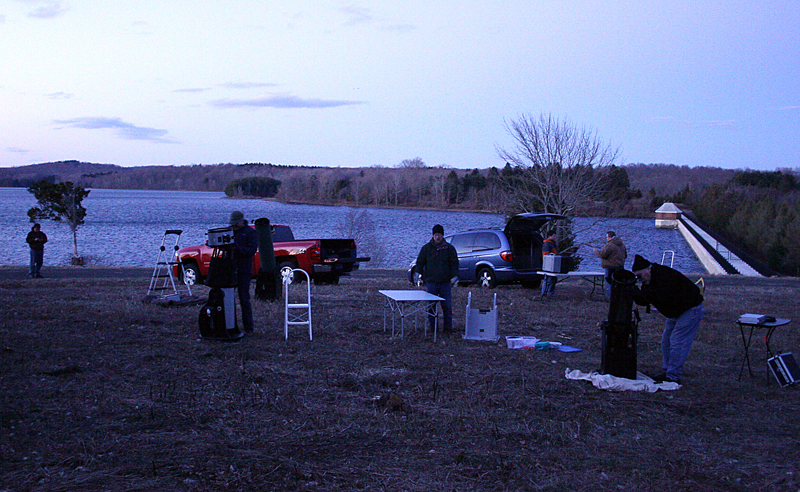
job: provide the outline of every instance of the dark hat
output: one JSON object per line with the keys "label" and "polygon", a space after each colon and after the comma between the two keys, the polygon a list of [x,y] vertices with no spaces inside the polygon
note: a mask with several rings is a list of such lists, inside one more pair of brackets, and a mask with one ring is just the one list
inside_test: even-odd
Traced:
{"label": "dark hat", "polygon": [[631,270],[634,272],[645,269],[651,266],[651,262],[648,261],[641,256],[637,254],[635,257],[632,268]]}
{"label": "dark hat", "polygon": [[444,230],[442,225],[438,224],[437,223],[434,227],[433,225],[432,234],[440,233],[438,234],[444,234]]}
{"label": "dark hat", "polygon": [[231,225],[235,225],[239,223],[240,221],[244,220],[244,214],[240,211],[235,211],[231,213],[229,223]]}

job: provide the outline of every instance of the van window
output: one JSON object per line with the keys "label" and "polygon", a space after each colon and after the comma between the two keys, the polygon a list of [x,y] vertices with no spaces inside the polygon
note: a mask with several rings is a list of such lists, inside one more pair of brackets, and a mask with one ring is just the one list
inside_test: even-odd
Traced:
{"label": "van window", "polygon": [[495,233],[489,232],[481,232],[477,233],[473,247],[473,251],[481,251],[497,249],[501,248],[501,242],[499,238]]}
{"label": "van window", "polygon": [[463,234],[453,235],[451,243],[455,248],[458,254],[471,252],[473,243],[476,235],[475,233],[469,233]]}

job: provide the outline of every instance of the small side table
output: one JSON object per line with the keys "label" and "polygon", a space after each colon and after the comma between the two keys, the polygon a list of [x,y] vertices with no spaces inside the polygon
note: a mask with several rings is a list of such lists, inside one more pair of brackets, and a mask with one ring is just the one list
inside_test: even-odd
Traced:
{"label": "small side table", "polygon": [[386,331],[386,315],[387,309],[391,311],[392,321],[392,337],[395,337],[395,313],[399,314],[401,325],[401,338],[404,338],[404,322],[406,317],[414,315],[416,324],[416,313],[422,313],[426,315],[424,332],[427,334],[427,325],[428,317],[433,318],[434,322],[433,334],[435,343],[437,340],[437,332],[438,322],[435,307],[436,303],[445,299],[421,290],[378,290],[385,297],[384,310],[383,314],[384,332]]}
{"label": "small side table", "polygon": [[747,365],[750,376],[753,377],[749,354],[749,349],[751,345],[753,335],[756,329],[765,329],[764,341],[769,358],[773,355],[769,345],[772,336],[777,327],[783,326],[790,323],[792,319],[777,318],[773,320],[760,323],[743,322],[740,317],[735,323],[739,326],[744,348],[744,353],[739,375],[738,380],[741,380],[745,364]]}

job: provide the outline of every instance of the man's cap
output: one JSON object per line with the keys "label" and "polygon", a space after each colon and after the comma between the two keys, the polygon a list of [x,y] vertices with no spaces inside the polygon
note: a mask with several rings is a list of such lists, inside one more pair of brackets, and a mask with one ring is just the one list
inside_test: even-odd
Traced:
{"label": "man's cap", "polygon": [[433,225],[432,234],[440,233],[438,234],[444,234],[444,230],[442,225],[438,224],[437,223],[434,227]]}
{"label": "man's cap", "polygon": [[634,272],[645,269],[651,266],[651,262],[648,261],[641,256],[637,254],[635,257],[632,268],[633,273]]}
{"label": "man's cap", "polygon": [[241,221],[244,220],[244,214],[240,211],[235,211],[231,213],[229,223],[231,225],[235,225]]}

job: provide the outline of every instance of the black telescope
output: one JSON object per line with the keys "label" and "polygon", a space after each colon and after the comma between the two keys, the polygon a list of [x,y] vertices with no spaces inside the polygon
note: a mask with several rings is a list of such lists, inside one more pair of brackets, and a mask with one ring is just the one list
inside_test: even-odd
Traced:
{"label": "black telescope", "polygon": [[637,371],[637,360],[638,316],[634,317],[633,300],[636,287],[636,279],[633,273],[622,268],[613,272],[610,277],[611,291],[608,319],[601,324],[602,336],[601,373],[635,380]]}

